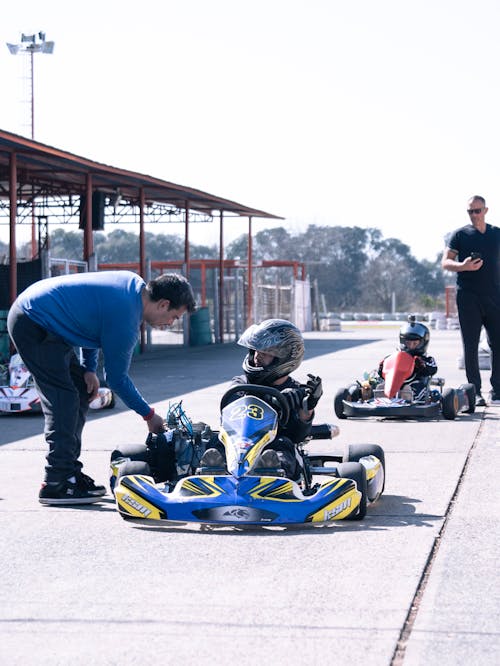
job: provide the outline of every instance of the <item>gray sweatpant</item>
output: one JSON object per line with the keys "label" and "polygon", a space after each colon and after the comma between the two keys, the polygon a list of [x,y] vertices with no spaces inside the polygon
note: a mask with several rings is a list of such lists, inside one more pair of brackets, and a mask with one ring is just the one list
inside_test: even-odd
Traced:
{"label": "gray sweatpant", "polygon": [[67,479],[80,471],[83,465],[79,460],[81,449],[81,437],[88,410],[88,394],[83,377],[84,369],[80,364],[73,346],[34,323],[15,302],[9,312],[7,322],[8,331],[27,368],[31,372],[40,398],[45,421],[44,433],[49,449],[47,456],[45,480],[49,482],[57,482]]}

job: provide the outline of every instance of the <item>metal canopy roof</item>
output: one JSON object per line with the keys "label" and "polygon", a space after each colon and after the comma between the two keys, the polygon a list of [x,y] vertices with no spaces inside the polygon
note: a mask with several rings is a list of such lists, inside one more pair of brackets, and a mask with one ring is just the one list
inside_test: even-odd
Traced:
{"label": "metal canopy roof", "polygon": [[17,200],[32,199],[34,192],[36,197],[82,196],[86,190],[86,179],[89,174],[92,178],[92,189],[101,191],[111,197],[119,193],[121,199],[132,205],[139,205],[141,189],[147,204],[157,203],[170,205],[180,209],[189,208],[208,215],[221,211],[237,216],[284,219],[278,216],[225,199],[205,192],[134,172],[99,163],[29,139],[24,137],[0,130],[0,199],[9,200],[9,180],[10,158],[12,154],[16,153],[17,171]]}

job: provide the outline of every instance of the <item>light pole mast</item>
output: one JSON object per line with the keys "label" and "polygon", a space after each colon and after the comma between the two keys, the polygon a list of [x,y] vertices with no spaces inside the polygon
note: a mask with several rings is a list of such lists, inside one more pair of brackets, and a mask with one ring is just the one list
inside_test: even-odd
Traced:
{"label": "light pole mast", "polygon": [[[37,34],[28,35],[22,34],[20,43],[16,44],[6,43],[7,47],[12,55],[25,54],[29,56],[30,101],[30,115],[31,139],[34,140],[35,136],[35,114],[34,91],[34,53],[41,53],[52,54],[54,47],[54,41],[46,41],[44,31]],[[37,249],[36,238],[35,211],[34,192],[33,190],[32,211],[32,220],[31,249],[32,259],[36,256]]]}
{"label": "light pole mast", "polygon": [[35,139],[34,132],[35,123],[34,104],[34,53],[41,53],[52,54],[54,47],[54,41],[46,41],[44,31],[37,34],[29,35],[22,34],[20,43],[16,44],[7,43],[7,47],[12,55],[23,54],[27,54],[29,58],[30,97],[31,131],[31,139]]}

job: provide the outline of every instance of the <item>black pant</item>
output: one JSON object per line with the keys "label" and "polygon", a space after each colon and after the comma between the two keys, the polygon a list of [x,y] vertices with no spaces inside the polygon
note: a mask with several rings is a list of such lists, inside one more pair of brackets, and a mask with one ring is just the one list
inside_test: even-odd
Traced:
{"label": "black pant", "polygon": [[484,326],[491,351],[492,366],[491,377],[491,384],[493,392],[500,397],[500,297],[496,299],[486,295],[478,295],[473,292],[460,289],[457,292],[457,306],[464,350],[464,359],[466,374],[468,382],[474,384],[477,394],[481,393],[481,377],[479,368],[478,351],[481,329]]}
{"label": "black pant", "polygon": [[58,482],[71,477],[81,470],[82,464],[79,460],[81,449],[81,437],[88,410],[88,395],[83,376],[84,370],[80,364],[73,347],[62,339],[39,326],[23,313],[20,307],[14,304],[9,313],[7,323],[9,333],[26,366],[32,375],[40,398],[45,421],[45,438],[49,447],[47,459],[45,481]]}

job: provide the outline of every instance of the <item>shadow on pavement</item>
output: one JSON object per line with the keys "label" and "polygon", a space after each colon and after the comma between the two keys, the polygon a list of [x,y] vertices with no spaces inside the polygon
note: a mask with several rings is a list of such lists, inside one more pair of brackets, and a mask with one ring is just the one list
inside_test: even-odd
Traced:
{"label": "shadow on pavement", "polygon": [[[444,516],[417,513],[414,506],[422,500],[396,495],[385,495],[373,506],[369,506],[365,519],[361,521],[338,521],[323,525],[315,525],[311,524],[290,526],[268,525],[259,526],[249,525],[222,525],[218,526],[181,522],[177,523],[167,522],[150,521],[139,519],[124,519],[117,514],[117,520],[124,520],[130,528],[155,533],[186,533],[199,532],[203,534],[232,535],[240,534],[271,537],[277,535],[288,535],[307,534],[313,532],[317,534],[327,534],[339,529],[356,532],[363,531],[381,531],[396,527],[432,527],[435,522],[444,520]],[[110,497],[103,499],[101,503],[82,506],[62,507],[49,507],[52,508],[67,508],[93,511],[107,511],[114,510],[114,500]]]}
{"label": "shadow on pavement", "polygon": [[[229,382],[234,376],[242,373],[241,365],[245,354],[245,349],[235,343],[227,343],[222,345],[211,345],[191,347],[183,347],[167,345],[148,353],[133,358],[130,375],[145,400],[151,402],[170,399],[177,396],[207,388],[225,382]],[[0,416],[0,446],[43,433],[43,416],[34,414],[6,414]],[[377,341],[377,338],[365,339],[308,339],[304,342],[306,347],[305,360],[341,351],[352,347],[361,346]],[[89,412],[88,420],[103,419],[128,409],[118,398],[115,408]]]}

